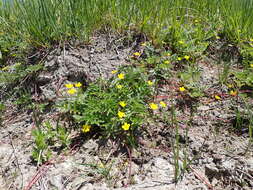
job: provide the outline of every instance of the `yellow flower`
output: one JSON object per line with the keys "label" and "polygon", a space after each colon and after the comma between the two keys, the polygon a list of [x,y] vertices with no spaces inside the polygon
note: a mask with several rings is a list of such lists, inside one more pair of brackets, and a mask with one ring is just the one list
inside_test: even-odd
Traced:
{"label": "yellow flower", "polygon": [[101,168],[105,168],[105,165],[102,163],[101,162],[98,166]]}
{"label": "yellow flower", "polygon": [[9,70],[10,67],[8,66],[6,66],[1,69],[2,71]]}
{"label": "yellow flower", "polygon": [[152,110],[157,110],[158,109],[158,105],[154,103],[150,103],[149,105]]}
{"label": "yellow flower", "polygon": [[167,57],[171,56],[171,53],[167,53],[166,56],[169,56]]}
{"label": "yellow flower", "polygon": [[195,19],[194,22],[197,23],[200,21],[197,19]]}
{"label": "yellow flower", "polygon": [[125,117],[125,113],[120,111],[118,111],[118,117],[121,118]]}
{"label": "yellow flower", "polygon": [[179,88],[180,93],[181,92],[184,92],[186,90],[185,87],[184,88],[183,86]]}
{"label": "yellow flower", "polygon": [[82,86],[82,83],[79,82],[75,84],[75,88],[76,87],[78,88]]}
{"label": "yellow flower", "polygon": [[253,38],[249,40],[251,41],[249,42],[253,42]]}
{"label": "yellow flower", "polygon": [[183,59],[180,57],[178,57],[177,60],[180,61]]}
{"label": "yellow flower", "polygon": [[187,60],[191,59],[190,58],[190,56],[186,55],[183,57]]}
{"label": "yellow flower", "polygon": [[125,107],[127,105],[124,101],[120,101],[119,104],[121,107]]}
{"label": "yellow flower", "polygon": [[65,84],[65,87],[71,89],[69,88],[73,88],[73,84]]}
{"label": "yellow flower", "polygon": [[119,71],[116,70],[111,71],[112,74],[115,74]]}
{"label": "yellow flower", "polygon": [[121,74],[118,74],[118,78],[120,79],[124,79],[125,75],[123,73],[119,73]]}
{"label": "yellow flower", "polygon": [[149,80],[147,82],[149,86],[152,86],[153,84],[153,82]]}
{"label": "yellow flower", "polygon": [[123,130],[127,131],[128,129],[129,131],[130,125],[131,124],[126,123],[125,122],[122,126]]}
{"label": "yellow flower", "polygon": [[161,101],[160,101],[159,105],[160,103],[161,107],[165,108],[167,106],[165,102]]}
{"label": "yellow flower", "polygon": [[171,61],[168,60],[164,61],[164,64],[169,64],[170,62]]}
{"label": "yellow flower", "polygon": [[221,38],[217,35],[216,34],[216,39],[219,40]]}
{"label": "yellow flower", "polygon": [[122,89],[123,86],[119,84],[118,85],[117,83],[116,88],[121,89]]}
{"label": "yellow flower", "polygon": [[184,44],[184,41],[181,40],[177,42],[180,44]]}
{"label": "yellow flower", "polygon": [[233,90],[231,90],[230,93],[231,96],[236,96],[237,94],[237,92]]}
{"label": "yellow flower", "polygon": [[221,97],[217,95],[216,95],[213,97],[217,100],[221,100]]}
{"label": "yellow flower", "polygon": [[232,84],[228,84],[228,88],[233,88],[233,85]]}
{"label": "yellow flower", "polygon": [[133,55],[137,57],[139,57],[141,54],[138,52],[134,52]]}
{"label": "yellow flower", "polygon": [[140,45],[142,46],[147,46],[146,42],[145,42]]}
{"label": "yellow flower", "polygon": [[70,94],[74,94],[78,91],[74,88],[72,88],[67,91],[69,95]]}
{"label": "yellow flower", "polygon": [[86,124],[82,126],[82,132],[86,133],[90,131],[91,126]]}
{"label": "yellow flower", "polygon": [[250,64],[250,67],[253,68],[253,64]]}

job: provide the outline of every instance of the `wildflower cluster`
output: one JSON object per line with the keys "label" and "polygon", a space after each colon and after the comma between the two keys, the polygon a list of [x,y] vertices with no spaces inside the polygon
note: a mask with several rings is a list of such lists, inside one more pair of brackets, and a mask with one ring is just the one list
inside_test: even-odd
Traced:
{"label": "wildflower cluster", "polygon": [[77,93],[77,88],[80,88],[82,85],[83,84],[79,82],[74,84],[71,83],[65,84],[65,86],[68,90],[67,91],[68,94],[72,95]]}
{"label": "wildflower cluster", "polygon": [[[114,138],[119,137],[124,139],[126,144],[127,143],[134,146],[135,132],[142,123],[144,118],[147,114],[147,106],[145,106],[145,102],[151,97],[153,88],[151,88],[153,81],[147,79],[149,78],[141,68],[125,68],[119,71],[115,70],[111,71],[112,78],[107,81],[98,80],[88,86],[84,92],[78,93],[70,99],[65,100],[61,105],[62,110],[66,111],[72,114],[75,121],[81,125],[81,129],[84,134],[98,129],[105,138]],[[66,84],[65,87],[69,90],[76,90],[81,85],[77,83],[78,84]],[[165,106],[162,103],[161,106]]]}
{"label": "wildflower cluster", "polygon": [[157,110],[159,107],[160,106],[162,108],[166,108],[167,106],[167,105],[164,101],[160,101],[159,104],[151,103],[149,104],[149,108],[153,110]]}

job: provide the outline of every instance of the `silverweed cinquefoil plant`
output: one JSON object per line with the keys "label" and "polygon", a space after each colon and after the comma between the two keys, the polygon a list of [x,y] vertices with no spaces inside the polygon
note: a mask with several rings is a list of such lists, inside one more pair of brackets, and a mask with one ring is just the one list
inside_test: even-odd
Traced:
{"label": "silverweed cinquefoil plant", "polygon": [[[81,131],[84,133],[96,132],[101,133],[104,138],[111,138],[115,139],[118,138],[122,139],[122,142],[132,146],[136,146],[135,139],[137,130],[142,124],[147,112],[148,106],[147,108],[146,103],[152,94],[152,89],[148,82],[148,77],[142,69],[138,68],[131,68],[127,67],[119,70],[120,71],[114,70],[112,73],[112,78],[106,81],[100,79],[88,86],[85,91],[80,91],[73,96],[69,96],[59,104],[63,111],[71,114],[80,127]],[[68,89],[72,89],[74,87],[69,84]]]}

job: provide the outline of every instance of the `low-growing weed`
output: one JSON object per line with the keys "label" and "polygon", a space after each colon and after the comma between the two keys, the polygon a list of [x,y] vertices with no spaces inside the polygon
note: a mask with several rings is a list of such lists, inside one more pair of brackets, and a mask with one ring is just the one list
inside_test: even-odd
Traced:
{"label": "low-growing weed", "polygon": [[244,87],[249,88],[253,88],[253,68],[249,68],[239,72],[234,72],[234,74],[236,78],[235,83],[236,81],[237,86],[240,88]]}
{"label": "low-growing weed", "polygon": [[36,129],[32,131],[32,135],[35,139],[35,146],[33,148],[32,154],[32,158],[36,161],[38,165],[45,161],[47,161],[51,156],[51,151],[49,147],[48,142],[50,139],[50,138],[46,132],[39,128]]}
{"label": "low-growing weed", "polygon": [[230,75],[230,71],[231,63],[227,62],[226,62],[222,64],[222,69],[223,70],[219,71],[219,80],[220,84],[224,85],[225,84],[226,84],[228,80]]}
{"label": "low-growing weed", "polygon": [[85,91],[80,88],[81,84],[66,84],[67,92],[70,95],[65,100],[61,102],[60,107],[62,111],[69,112],[80,126],[80,130],[82,127],[82,132],[86,133],[91,131],[101,133],[104,138],[111,138],[113,139],[120,138],[123,144],[127,144],[134,148],[137,145],[135,139],[138,130],[147,115],[147,108],[146,101],[152,96],[152,89],[148,82],[148,77],[143,69],[126,67],[118,71],[112,71],[114,76],[108,81],[101,79],[89,85]]}
{"label": "low-growing weed", "polygon": [[5,109],[5,105],[4,104],[0,102],[0,126],[2,126],[3,116],[4,111]]}
{"label": "low-growing weed", "polygon": [[204,96],[203,90],[204,91],[203,87],[200,87],[202,86],[198,84],[200,79],[201,73],[200,68],[195,65],[189,65],[191,66],[187,66],[185,70],[181,72],[180,73],[179,75],[182,81],[182,82],[187,89],[187,94],[192,98],[196,98]]}
{"label": "low-growing weed", "polygon": [[20,81],[25,77],[34,73],[38,71],[44,67],[40,64],[33,65],[29,65],[27,66],[21,63],[17,63],[11,66],[7,66],[3,68],[1,68],[0,73],[0,87],[5,86],[11,83],[16,83],[14,82]]}
{"label": "low-growing weed", "polygon": [[35,140],[35,144],[33,148],[32,154],[32,158],[36,161],[38,165],[48,160],[49,160],[52,155],[52,150],[53,148],[62,149],[67,148],[70,144],[71,142],[69,136],[69,131],[67,127],[62,125],[57,120],[56,126],[54,126],[48,121],[41,123],[37,117],[38,116],[35,116],[36,130],[35,128],[32,132],[32,136],[33,136]]}
{"label": "low-growing weed", "polygon": [[78,163],[78,165],[82,165],[88,167],[89,167],[93,170],[92,171],[93,176],[95,174],[93,173],[98,174],[104,177],[105,179],[109,180],[113,177],[110,174],[113,163],[112,163],[108,166],[103,164],[103,163],[98,164],[88,163],[90,164],[82,163]]}

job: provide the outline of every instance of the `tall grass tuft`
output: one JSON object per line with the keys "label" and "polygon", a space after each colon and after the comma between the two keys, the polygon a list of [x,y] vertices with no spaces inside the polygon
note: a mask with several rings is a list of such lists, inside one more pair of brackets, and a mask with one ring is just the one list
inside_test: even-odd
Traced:
{"label": "tall grass tuft", "polygon": [[[200,20],[203,29],[207,31],[218,31],[237,41],[243,38],[248,38],[252,36],[253,26],[253,1],[249,0],[155,0],[70,0],[13,0],[11,4],[10,1],[4,3],[0,1],[0,22],[1,26],[0,31],[10,36],[15,34],[18,38],[10,38],[12,39],[24,41],[36,46],[46,46],[51,44],[60,40],[67,40],[71,38],[79,38],[86,39],[95,30],[108,26],[116,30],[135,30],[148,34],[151,38],[159,41],[163,41],[169,28],[173,27],[176,33],[180,33],[194,29],[194,20]],[[4,36],[0,36],[0,41],[3,41]],[[203,40],[207,37],[202,36]]]}
{"label": "tall grass tuft", "polygon": [[231,39],[239,41],[245,36],[248,38],[252,36],[253,28],[253,1],[251,0],[225,0],[222,4],[222,16],[224,19],[224,31],[227,36]]}

